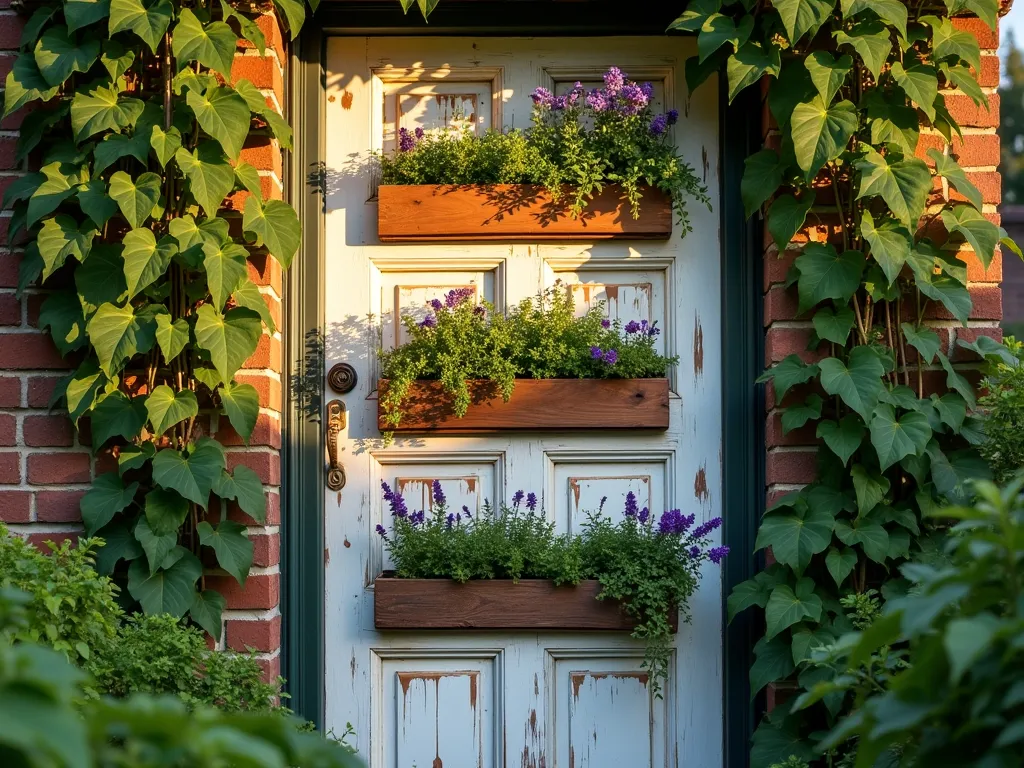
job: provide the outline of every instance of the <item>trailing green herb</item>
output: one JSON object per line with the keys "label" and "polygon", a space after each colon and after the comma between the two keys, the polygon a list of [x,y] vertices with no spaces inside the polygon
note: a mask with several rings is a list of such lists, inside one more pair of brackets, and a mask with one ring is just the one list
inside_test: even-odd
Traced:
{"label": "trailing green herb", "polygon": [[410,512],[403,496],[382,482],[383,497],[391,509],[392,529],[376,526],[399,578],[449,578],[461,582],[477,579],[549,579],[558,584],[576,584],[585,579],[597,579],[603,587],[598,599],[619,600],[637,623],[632,636],[647,643],[644,665],[652,677],[652,689],[657,693],[668,672],[672,638],[671,615],[676,611],[689,621],[688,600],[697,587],[704,562],[719,564],[728,553],[728,547],[707,545],[710,534],[722,524],[719,517],[695,526],[695,514],[683,515],[678,509],[665,512],[656,520],[648,508],[639,508],[634,493],[627,493],[623,518],[615,524],[600,508],[589,514],[578,536],[559,535],[539,508],[536,494],[516,491],[510,504],[495,509],[487,502],[475,518],[465,505],[461,511],[450,511],[441,483],[434,480],[429,517],[426,510]]}
{"label": "trailing green herb", "polygon": [[399,426],[404,402],[413,382],[418,379],[440,380],[452,396],[455,415],[464,416],[471,401],[468,382],[479,378],[494,382],[506,402],[513,394],[516,379],[664,377],[676,358],[666,358],[654,349],[661,329],[647,321],[623,323],[603,318],[603,302],[577,317],[571,291],[560,283],[533,299],[526,299],[506,314],[498,313],[490,303],[473,304],[474,291],[470,288],[449,291],[444,301],[433,299],[429,313],[421,321],[407,315],[401,318],[409,340],[393,350],[381,351],[382,375],[389,383],[380,400],[389,425]]}
{"label": "trailing green herb", "polygon": [[457,128],[434,135],[400,129],[397,152],[381,156],[382,184],[490,185],[495,184],[534,184],[544,186],[556,203],[565,199],[569,214],[579,216],[595,193],[599,193],[606,184],[620,184],[630,204],[633,217],[638,218],[645,184],[670,194],[684,236],[691,228],[685,202],[689,197],[711,208],[706,188],[672,144],[669,129],[678,119],[678,110],[656,115],[651,108],[652,85],[631,82],[614,66],[604,76],[604,86],[587,91],[578,81],[566,95],[556,96],[543,87],[533,91],[532,127],[523,131],[489,132],[480,137]]}

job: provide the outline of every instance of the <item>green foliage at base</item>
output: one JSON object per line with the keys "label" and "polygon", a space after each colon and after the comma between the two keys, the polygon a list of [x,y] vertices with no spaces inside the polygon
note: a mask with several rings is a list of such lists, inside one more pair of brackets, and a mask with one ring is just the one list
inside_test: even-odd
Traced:
{"label": "green foliage at base", "polygon": [[1008,354],[1002,357],[993,356],[990,366],[991,370],[982,385],[986,392],[979,400],[979,405],[986,413],[984,425],[986,441],[980,448],[982,454],[991,467],[996,482],[1006,483],[1024,467],[1024,364],[1024,345],[1009,336],[1005,341]]}
{"label": "green foliage at base", "polygon": [[444,302],[436,299],[431,312],[419,322],[409,315],[402,318],[409,340],[397,348],[381,352],[382,376],[390,381],[380,404],[390,424],[396,426],[401,422],[403,405],[411,385],[417,379],[440,380],[453,397],[455,415],[464,416],[471,400],[467,382],[476,379],[492,380],[506,402],[511,396],[518,378],[629,378],[662,377],[677,358],[666,358],[654,349],[661,329],[648,324],[611,322],[604,319],[602,302],[578,317],[569,287],[559,284],[534,299],[526,299],[503,315],[487,302],[474,305],[472,289],[450,291]]}

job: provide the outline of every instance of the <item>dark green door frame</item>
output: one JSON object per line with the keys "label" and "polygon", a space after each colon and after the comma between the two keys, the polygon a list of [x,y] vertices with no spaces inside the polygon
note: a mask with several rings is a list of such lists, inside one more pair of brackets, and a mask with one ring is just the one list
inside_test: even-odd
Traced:
{"label": "dark green door frame", "polygon": [[[627,17],[620,2],[556,3],[540,0],[510,2],[443,0],[426,25],[415,11],[404,16],[394,0],[323,3],[296,45],[290,63],[290,107],[297,150],[289,156],[288,186],[304,227],[303,249],[286,278],[286,353],[284,437],[285,470],[282,491],[282,556],[284,628],[282,666],[291,698],[288,706],[321,726],[324,713],[324,442],[318,416],[323,383],[321,330],[324,318],[322,216],[324,63],[327,36],[470,35],[584,36],[661,34],[684,3],[667,11],[648,12],[642,20]],[[745,221],[739,190],[744,160],[761,140],[757,94],[728,106],[723,76],[720,111],[722,196],[718,203],[722,231],[723,389],[723,539],[733,552],[724,565],[725,594],[762,566],[752,554],[757,525],[764,505],[764,389],[753,382],[763,368],[762,277],[759,221]],[[748,743],[760,709],[749,697],[748,672],[758,629],[748,617],[739,617],[724,633],[725,766],[742,768],[748,761]]]}

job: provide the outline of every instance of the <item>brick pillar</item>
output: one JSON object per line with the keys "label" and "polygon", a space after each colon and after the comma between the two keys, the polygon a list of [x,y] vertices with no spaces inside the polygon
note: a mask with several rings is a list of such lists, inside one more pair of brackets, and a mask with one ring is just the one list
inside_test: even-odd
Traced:
{"label": "brick pillar", "polygon": [[[48,403],[55,384],[72,366],[62,360],[48,335],[37,327],[39,308],[46,291],[30,287],[19,300],[15,295],[22,248],[6,246],[10,210],[0,212],[0,522],[35,542],[76,538],[81,530],[79,501],[96,475],[114,469],[108,456],[91,457],[87,430],[78,436],[67,417],[49,412]],[[260,397],[260,416],[247,448],[225,419],[212,414],[207,430],[228,447],[228,468],[244,463],[260,475],[267,495],[267,524],[260,525],[231,503],[226,511],[230,518],[248,525],[255,552],[253,568],[243,590],[230,576],[208,579],[210,586],[221,591],[227,599],[222,646],[235,650],[256,649],[269,678],[280,672],[280,463],[282,391],[282,272],[278,263],[264,253],[250,257],[249,278],[258,285],[278,329],[263,336],[256,352],[236,378],[256,387]],[[264,56],[245,40],[239,40],[231,80],[248,79],[264,94],[268,104],[284,116],[286,47],[277,17],[269,12],[257,20],[268,42]],[[241,157],[259,171],[264,199],[284,197],[282,147],[265,129],[249,137]],[[14,156],[23,109],[0,124],[0,196],[11,181],[26,172],[29,163],[15,164]],[[10,0],[0,0],[0,78],[5,78],[16,56],[24,19],[10,9]],[[238,220],[247,192],[232,196],[227,207]]]}
{"label": "brick pillar", "polygon": [[[998,35],[976,18],[954,19],[954,26],[970,33],[980,42],[982,67],[980,83],[990,102],[989,110],[976,107],[969,97],[955,90],[945,91],[947,107],[963,129],[963,141],[954,137],[952,152],[971,180],[984,194],[984,215],[998,223],[997,206],[1000,202],[999,141],[996,131],[999,115],[999,97],[996,91],[999,81]],[[798,233],[795,243],[781,255],[765,230],[764,283],[765,366],[776,363],[793,353],[810,362],[824,355],[806,349],[812,328],[810,315],[797,316],[796,288],[784,288],[785,277],[803,242],[825,240],[828,226],[811,226]],[[803,401],[807,388],[793,387],[782,404],[775,401],[773,386],[767,385],[766,476],[768,503],[814,479],[817,447],[813,424],[783,435],[780,407]],[[943,349],[954,361],[967,359],[964,350],[949,354],[957,338],[971,341],[983,334],[1000,339],[1002,259],[998,252],[986,271],[968,246],[963,246],[958,255],[968,265],[968,286],[974,306],[965,329],[940,306],[931,308],[928,319],[943,340]],[[916,154],[927,162],[927,149],[944,147],[944,138],[932,128],[923,128]],[[944,387],[945,373],[935,364],[926,379],[926,388],[937,390]],[[765,108],[767,145],[778,139]]]}

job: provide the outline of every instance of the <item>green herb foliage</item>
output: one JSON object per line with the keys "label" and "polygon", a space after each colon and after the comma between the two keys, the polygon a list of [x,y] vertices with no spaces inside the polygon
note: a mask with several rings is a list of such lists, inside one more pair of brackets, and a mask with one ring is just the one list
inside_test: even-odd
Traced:
{"label": "green herb foliage", "polygon": [[399,425],[411,383],[418,379],[440,380],[452,396],[455,415],[463,416],[471,402],[469,380],[490,380],[506,401],[512,396],[516,378],[630,378],[663,377],[676,359],[664,357],[654,349],[661,329],[645,323],[609,321],[603,317],[603,303],[599,303],[578,317],[570,289],[560,284],[533,299],[526,299],[503,315],[488,303],[473,304],[474,289],[455,289],[443,301],[435,300],[428,315],[418,322],[413,316],[402,317],[409,341],[396,348],[382,352],[382,374],[389,384],[380,402],[390,424]]}
{"label": "green herb foliage", "polygon": [[[186,616],[219,637],[224,597],[205,587],[205,561],[244,582],[252,561],[252,545],[242,524],[209,515],[230,499],[259,522],[265,518],[264,494],[258,475],[243,466],[229,472],[223,447],[208,435],[208,423],[222,414],[247,442],[258,418],[259,400],[254,388],[233,378],[273,321],[258,288],[248,277],[247,258],[255,251],[288,267],[300,244],[297,215],[284,201],[263,199],[257,171],[239,158],[249,133],[276,138],[287,149],[292,132],[249,80],[226,84],[239,35],[263,50],[266,41],[252,19],[257,7],[172,0],[64,3],[47,0],[27,22],[20,53],[6,79],[4,117],[25,105],[35,108],[26,119],[17,147],[18,162],[33,152],[42,170],[22,177],[6,192],[4,205],[13,207],[9,237],[26,242],[19,280],[21,288],[37,282],[52,290],[41,306],[40,323],[76,366],[54,395],[76,423],[91,422],[92,449],[117,456],[117,469],[99,476],[80,504],[87,533],[105,538],[102,571],[115,571],[144,612]],[[294,38],[305,16],[302,0],[273,0],[261,9],[275,8]],[[219,211],[225,196],[248,192],[239,228]]]}
{"label": "green herb foliage", "polygon": [[[396,153],[381,156],[382,184],[533,184],[545,186],[556,206],[552,214],[559,214],[561,202],[573,217],[580,215],[592,197],[607,184],[620,184],[631,206],[632,216],[637,219],[645,185],[670,194],[683,234],[691,230],[685,202],[689,197],[711,208],[705,187],[671,142],[669,127],[678,119],[678,111],[655,115],[650,107],[651,87],[628,81],[622,72],[613,67],[604,75],[604,87],[587,91],[578,83],[565,95],[557,97],[540,87],[533,94],[532,127],[522,131],[489,132],[480,137],[457,127],[436,135],[414,135],[402,128]],[[496,195],[496,203],[512,210],[524,201],[515,195]]]}
{"label": "green herb foliage", "polygon": [[0,764],[14,768],[49,766],[53,768],[163,768],[170,766],[217,768],[224,766],[260,765],[266,768],[354,768],[358,763],[341,744],[300,730],[300,722],[274,713],[226,713],[208,706],[190,708],[178,697],[137,694],[125,699],[82,697],[92,685],[88,676],[55,650],[29,642],[12,642],[28,633],[25,606],[33,598],[8,586],[0,586]]}
{"label": "green herb foliage", "polygon": [[983,382],[983,389],[987,391],[979,400],[979,405],[985,412],[984,430],[986,439],[980,448],[982,454],[991,467],[995,480],[1000,483],[1006,483],[1024,467],[1024,367],[1019,362],[1024,359],[1024,346],[1011,336],[1005,340],[1005,352],[993,344],[986,346],[989,350],[990,371]]}
{"label": "green herb foliage", "polygon": [[943,561],[913,561],[900,567],[906,587],[855,632],[811,652],[822,674],[792,706],[796,712],[831,699],[835,708],[850,712],[820,741],[819,750],[844,749],[850,766],[1019,766],[1024,740],[1024,612],[1022,606],[1024,547],[1024,478],[1019,477],[1002,489],[984,480],[976,485],[978,500],[974,505],[936,509],[933,516],[957,521],[943,547]]}
{"label": "green herb foliage", "polygon": [[[965,325],[971,311],[966,266],[955,250],[966,243],[986,268],[1000,244],[1019,253],[1003,230],[986,217],[981,194],[957,162],[951,141],[962,132],[947,106],[953,86],[983,110],[989,103],[974,75],[981,68],[978,40],[954,26],[950,17],[974,13],[994,29],[997,0],[946,0],[945,5],[787,0],[768,5],[704,0],[690,4],[670,29],[697,34],[698,55],[687,62],[686,77],[692,89],[723,67],[730,101],[747,88],[762,88],[779,131],[779,142],[748,157],[740,190],[749,215],[761,210],[780,253],[799,247],[788,281],[798,296],[800,317],[812,320],[814,363],[793,354],[767,371],[762,380],[772,382],[784,432],[803,428],[820,440],[817,481],[776,501],[763,517],[756,546],[773,554],[776,564],[736,588],[729,599],[730,616],[755,607],[764,618],[766,632],[757,644],[750,679],[752,695],[772,682],[790,680],[803,692],[829,673],[807,662],[811,645],[831,642],[852,628],[841,599],[875,590],[884,601],[897,591],[896,569],[913,554],[929,547],[939,524],[926,513],[945,502],[966,503],[971,497],[969,480],[990,475],[977,447],[984,439],[971,380],[951,365],[952,350],[926,322],[931,317],[952,318]],[[819,700],[793,714],[778,713],[757,728],[752,755],[753,768],[765,768],[794,754],[794,744],[813,745],[850,710]],[[923,160],[916,153],[923,127],[930,125],[944,141]],[[826,241],[795,245],[792,236],[810,224],[829,232]],[[849,748],[839,744],[821,764],[839,765]]]}
{"label": "green herb foliage", "polygon": [[647,508],[639,509],[633,492],[628,493],[623,518],[615,523],[600,509],[588,515],[577,536],[559,535],[544,514],[534,493],[515,492],[511,504],[495,509],[486,503],[475,518],[467,508],[450,512],[441,482],[433,481],[431,510],[410,512],[403,497],[382,482],[384,500],[389,504],[392,516],[392,530],[376,527],[392,560],[395,573],[399,578],[449,578],[461,582],[477,579],[549,579],[558,584],[576,584],[585,579],[597,579],[603,588],[598,598],[621,601],[627,612],[637,620],[632,636],[646,641],[645,667],[651,672],[655,693],[667,675],[671,646],[670,614],[677,611],[689,621],[688,600],[696,588],[704,562],[720,563],[729,551],[727,547],[706,547],[708,537],[722,523],[719,517],[692,528],[695,515],[683,516],[677,509],[664,513],[657,521]]}

